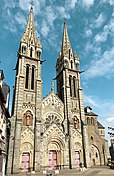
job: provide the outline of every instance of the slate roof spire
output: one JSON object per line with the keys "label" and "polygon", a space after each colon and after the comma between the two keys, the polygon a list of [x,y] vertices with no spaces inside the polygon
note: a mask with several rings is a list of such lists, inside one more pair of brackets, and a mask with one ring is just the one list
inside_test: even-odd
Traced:
{"label": "slate roof spire", "polygon": [[67,56],[68,57],[69,56],[69,52],[72,53],[72,48],[71,47],[69,38],[68,33],[66,22],[64,21],[63,35],[62,39],[62,43],[61,52],[62,56]]}

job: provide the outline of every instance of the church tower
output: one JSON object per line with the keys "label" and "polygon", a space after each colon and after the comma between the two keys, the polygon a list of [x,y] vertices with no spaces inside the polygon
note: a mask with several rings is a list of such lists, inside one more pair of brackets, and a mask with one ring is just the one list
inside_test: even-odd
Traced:
{"label": "church tower", "polygon": [[[61,50],[58,57],[56,65],[56,69],[57,77],[56,75],[57,85],[57,92],[60,99],[64,102],[65,108],[65,117],[68,117],[64,119],[67,126],[66,131],[67,134],[68,132],[68,122],[66,121],[76,120],[77,118],[78,123],[81,123],[81,120],[84,121],[84,110],[83,101],[82,90],[80,84],[80,72],[78,67],[80,63],[76,51],[73,53],[70,42],[67,29],[66,23],[64,21],[64,26],[63,33]],[[81,127],[80,125],[80,129],[81,131]]]}
{"label": "church tower", "polygon": [[40,140],[41,117],[42,95],[42,83],[41,72],[42,62],[41,57],[42,51],[42,47],[39,36],[37,39],[34,26],[34,21],[33,8],[31,7],[27,25],[26,30],[23,35],[20,42],[20,45],[18,53],[18,58],[16,68],[16,78],[15,83],[13,100],[12,115],[11,129],[11,133],[8,163],[8,173],[23,172],[30,170],[28,169],[34,170],[38,170],[40,162],[39,156]]}
{"label": "church tower", "polygon": [[[83,158],[83,165],[84,163],[84,155],[83,150],[80,149],[83,148],[84,148],[82,140],[83,140],[82,129],[82,122],[83,124],[85,120],[84,109],[84,105],[83,101],[82,90],[80,84],[80,78],[79,63],[80,65],[79,59],[75,50],[73,54],[68,34],[66,22],[64,22],[63,35],[62,39],[62,43],[61,50],[58,57],[56,65],[56,69],[57,77],[56,75],[57,85],[57,92],[59,97],[64,103],[64,120],[65,132],[66,134],[69,138],[69,168],[72,168],[71,163],[73,163],[72,159],[74,155],[77,157],[81,155]],[[73,133],[77,133],[74,135],[79,135],[80,140],[79,143],[76,143],[75,149],[72,148],[74,148],[73,137]],[[73,150],[77,150],[79,147],[81,152],[82,150],[82,153],[75,151],[75,154],[73,152]],[[73,129],[74,127],[74,131]]]}

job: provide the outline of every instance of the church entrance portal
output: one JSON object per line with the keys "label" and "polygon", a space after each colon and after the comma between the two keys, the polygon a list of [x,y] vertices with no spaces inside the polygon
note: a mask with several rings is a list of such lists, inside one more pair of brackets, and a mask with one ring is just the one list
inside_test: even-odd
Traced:
{"label": "church entrance portal", "polygon": [[55,150],[50,150],[49,153],[49,169],[52,170],[56,169],[57,167],[57,151]]}
{"label": "church entrance portal", "polygon": [[30,154],[28,152],[24,152],[22,155],[22,172],[28,172],[29,171],[30,163]]}
{"label": "church entrance portal", "polygon": [[80,155],[79,151],[75,151],[75,160],[76,168],[79,168],[80,166]]}

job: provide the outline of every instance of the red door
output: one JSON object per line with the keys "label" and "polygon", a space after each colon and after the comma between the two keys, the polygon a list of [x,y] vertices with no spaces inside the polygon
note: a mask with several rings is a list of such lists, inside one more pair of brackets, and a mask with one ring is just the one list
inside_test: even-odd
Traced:
{"label": "red door", "polygon": [[22,156],[22,172],[28,172],[29,171],[30,163],[30,154],[28,153],[23,153]]}
{"label": "red door", "polygon": [[80,155],[79,151],[75,151],[75,161],[76,167],[80,167]]}
{"label": "red door", "polygon": [[49,151],[49,169],[52,170],[56,169],[57,167],[57,151],[56,151],[52,150],[54,151]]}

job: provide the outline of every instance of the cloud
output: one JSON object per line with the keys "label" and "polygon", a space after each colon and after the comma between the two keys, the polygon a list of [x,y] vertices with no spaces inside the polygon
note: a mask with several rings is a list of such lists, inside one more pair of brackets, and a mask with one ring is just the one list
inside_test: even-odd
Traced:
{"label": "cloud", "polygon": [[68,10],[73,10],[75,7],[77,3],[77,0],[67,0],[66,3],[66,5],[65,5]]}
{"label": "cloud", "polygon": [[9,1],[5,0],[4,1],[4,9],[11,8],[15,8],[16,6],[16,1],[14,0]]}
{"label": "cloud", "polygon": [[103,31],[105,32],[98,33],[94,38],[95,42],[105,42],[107,39],[108,35],[108,31]]}
{"label": "cloud", "polygon": [[98,57],[101,59],[95,60],[94,59],[88,67],[89,68],[85,73],[85,79],[88,79],[98,77],[103,76],[107,77],[105,76],[109,75],[113,76],[114,72],[114,48],[113,46],[110,50],[106,51],[100,56]]}
{"label": "cloud", "polygon": [[114,122],[114,117],[110,117],[105,120],[108,122]]}
{"label": "cloud", "polygon": [[85,29],[85,33],[86,37],[90,37],[92,34],[92,30],[91,29],[87,29],[86,31]]}
{"label": "cloud", "polygon": [[109,3],[110,5],[114,5],[114,0],[102,0],[102,3]]}
{"label": "cloud", "polygon": [[68,13],[64,7],[60,6],[56,8],[56,9],[58,13],[58,17],[62,18],[63,19],[64,18],[69,19],[70,18],[70,14]]}
{"label": "cloud", "polygon": [[51,6],[49,6],[46,8],[45,15],[47,14],[47,21],[49,26],[53,27],[53,23],[54,21],[57,17]]}
{"label": "cloud", "polygon": [[41,33],[44,38],[46,38],[48,35],[50,28],[49,30],[49,26],[48,26],[46,21],[44,20],[43,20],[41,29]]}
{"label": "cloud", "polygon": [[[45,8],[45,2],[46,4],[45,0],[33,0],[33,5],[34,3],[33,9],[34,7],[34,12],[36,15],[41,13],[42,12],[42,8]],[[29,11],[31,7],[32,0],[19,0],[19,7],[22,9],[20,10]]]}
{"label": "cloud", "polygon": [[[94,44],[94,42],[90,40],[90,41],[87,42],[85,46],[84,51],[83,53],[87,55],[93,54],[92,55],[91,57],[93,58],[96,58],[100,56],[101,54],[101,47],[97,46],[95,42]],[[92,40],[93,40],[93,39],[92,38]]]}
{"label": "cloud", "polygon": [[4,19],[5,23],[3,23],[3,25],[4,29],[5,29],[12,33],[17,33],[17,27],[16,26],[14,17],[11,11],[11,7],[13,8],[14,6],[10,6],[10,7],[9,9],[9,5],[10,4],[6,3],[4,8],[5,8],[3,13],[2,14],[2,18]]}
{"label": "cloud", "polygon": [[87,8],[89,8],[94,5],[94,0],[82,0],[83,7],[84,6]]}
{"label": "cloud", "polygon": [[84,101],[86,104],[90,104],[95,107],[99,107],[99,106],[95,100],[93,96],[84,95]]}
{"label": "cloud", "polygon": [[105,119],[105,121],[109,122],[113,121],[114,123],[114,100],[112,99],[108,100],[110,99],[100,99],[94,95],[89,95],[85,94],[87,95],[84,94],[84,102],[86,106],[90,106],[89,105],[93,107],[93,110],[94,112],[97,111],[97,114],[101,117],[99,118]]}
{"label": "cloud", "polygon": [[14,17],[16,22],[20,25],[21,25],[21,26],[24,30],[27,23],[26,18],[25,20],[25,16],[21,15],[23,14],[17,13]]}
{"label": "cloud", "polygon": [[94,24],[95,22],[95,26],[94,27],[98,28],[102,26],[105,20],[105,16],[101,13],[95,21]]}
{"label": "cloud", "polygon": [[[111,37],[114,37],[114,13],[112,13],[112,15],[110,19],[107,24],[103,27],[103,31],[95,35],[97,36],[94,37],[95,41],[96,42],[105,42],[110,34]],[[98,20],[97,23],[99,24],[100,23],[98,21],[99,21],[101,20]],[[103,24],[103,19],[102,22]]]}

